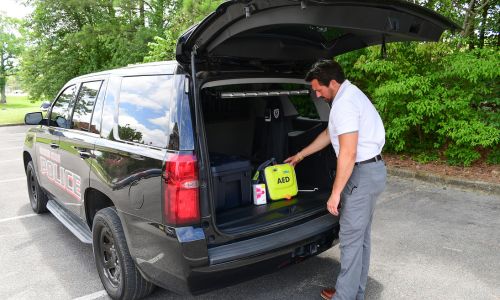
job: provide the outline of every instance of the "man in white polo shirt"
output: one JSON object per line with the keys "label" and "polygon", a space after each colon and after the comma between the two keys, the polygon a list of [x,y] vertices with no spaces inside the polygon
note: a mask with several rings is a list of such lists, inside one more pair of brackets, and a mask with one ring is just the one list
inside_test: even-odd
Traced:
{"label": "man in white polo shirt", "polygon": [[381,118],[373,105],[361,90],[346,80],[341,66],[335,62],[330,60],[318,61],[307,74],[306,81],[311,82],[311,86],[317,97],[331,103],[328,128],[324,131],[309,145],[293,156],[284,161],[295,165],[308,156],[332,144],[337,157],[337,169],[331,195],[327,203],[327,210],[335,216],[339,216],[339,203],[343,202],[340,208],[340,231],[339,235],[341,255],[340,259],[341,270],[336,283],[335,289],[324,289],[320,295],[325,299],[364,299],[370,258],[370,240],[371,226],[376,199],[385,188],[386,180],[386,170],[385,165],[380,155],[385,142],[385,131]]}

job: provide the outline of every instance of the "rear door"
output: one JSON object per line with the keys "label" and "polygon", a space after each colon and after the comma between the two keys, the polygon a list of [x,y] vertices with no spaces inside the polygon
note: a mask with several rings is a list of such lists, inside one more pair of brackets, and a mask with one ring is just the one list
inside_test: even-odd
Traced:
{"label": "rear door", "polygon": [[83,194],[89,185],[90,168],[93,160],[94,154],[93,155],[95,141],[98,137],[91,122],[95,105],[99,95],[104,95],[105,80],[101,79],[94,79],[87,81],[83,81],[80,85],[76,98],[75,104],[72,110],[72,116],[69,128],[61,130],[59,147],[63,177],[64,187],[65,192],[63,200],[65,207],[79,216],[83,216]]}
{"label": "rear door", "polygon": [[457,25],[437,13],[407,1],[343,1],[333,0],[311,1],[285,0],[253,0],[245,1],[233,0],[221,4],[219,8],[196,26],[189,29],[179,40],[177,47],[177,61],[189,65],[191,52],[195,50],[198,59],[218,62],[217,66],[222,63],[251,61],[255,63],[266,63],[278,61],[294,64],[303,63],[309,67],[310,63],[321,58],[331,58],[336,55],[373,45],[398,41],[437,41],[445,29],[457,29]]}

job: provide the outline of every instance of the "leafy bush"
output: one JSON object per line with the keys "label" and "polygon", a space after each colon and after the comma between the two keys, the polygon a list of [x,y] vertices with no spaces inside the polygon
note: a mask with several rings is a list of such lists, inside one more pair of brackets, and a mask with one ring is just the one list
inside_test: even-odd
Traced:
{"label": "leafy bush", "polygon": [[496,147],[488,154],[487,159],[487,163],[492,164],[500,164],[500,148]]}
{"label": "leafy bush", "polygon": [[500,57],[495,49],[477,49],[470,51],[458,51],[449,44],[441,43],[400,43],[387,45],[388,58],[381,60],[379,48],[375,47],[342,56],[338,59],[345,68],[347,76],[368,94],[384,120],[387,141],[385,150],[395,152],[414,150],[424,153],[437,149],[443,151],[450,164],[469,165],[481,157],[479,150],[486,149],[495,149],[500,141],[500,120],[498,115],[499,97]]}
{"label": "leafy bush", "polygon": [[417,162],[423,164],[428,163],[433,161],[437,161],[439,160],[439,156],[437,153],[433,152],[429,153],[425,152],[423,152],[414,157],[414,158]]}

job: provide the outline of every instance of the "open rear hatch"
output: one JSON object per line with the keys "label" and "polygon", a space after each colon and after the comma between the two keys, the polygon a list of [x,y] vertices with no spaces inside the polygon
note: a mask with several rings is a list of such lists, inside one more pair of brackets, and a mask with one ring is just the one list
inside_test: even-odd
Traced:
{"label": "open rear hatch", "polygon": [[376,44],[400,41],[437,41],[445,29],[458,29],[457,25],[440,15],[430,10],[406,1],[384,1],[286,0],[260,0],[238,1],[223,2],[216,10],[197,25],[192,27],[180,37],[177,45],[176,56],[179,63],[191,65],[191,52],[196,50],[196,60],[217,64],[218,68],[246,61],[252,64],[264,66],[266,62],[283,63],[308,67],[313,62],[322,58],[331,58],[337,55]]}
{"label": "open rear hatch", "polygon": [[[399,41],[437,41],[445,29],[458,29],[454,23],[426,8],[404,1],[262,0],[234,1],[222,3],[217,10],[184,33],[179,39],[176,51],[177,60],[193,73],[195,90],[196,124],[204,170],[209,174],[211,213],[218,231],[231,236],[229,240],[298,223],[326,212],[325,205],[333,179],[332,172],[335,166],[328,163],[335,160],[335,155],[330,148],[319,154],[316,159],[309,158],[301,163],[302,174],[298,176],[299,189],[313,189],[321,184],[319,192],[311,193],[303,192],[290,201],[271,203],[262,207],[254,206],[243,196],[228,207],[218,206],[220,198],[214,190],[217,181],[226,175],[210,162],[212,153],[241,157],[237,179],[230,189],[246,194],[249,189],[238,180],[255,172],[256,158],[267,159],[271,157],[259,157],[256,142],[248,143],[258,135],[258,124],[265,116],[257,114],[255,102],[239,99],[222,99],[221,92],[268,91],[290,89],[290,85],[273,85],[273,80],[249,82],[245,83],[244,78],[255,77],[294,78],[296,84],[315,61],[373,45]],[[292,129],[282,125],[280,140],[288,140],[287,146],[271,154],[282,158],[301,149],[326,127],[327,119],[309,120],[301,115],[290,121]],[[272,108],[271,102],[278,103],[282,98],[276,96],[259,99],[264,108]],[[227,83],[210,84],[214,76],[225,76]],[[292,88],[301,90],[310,88],[303,81],[301,86]],[[241,140],[240,129],[249,135]],[[202,82],[198,82],[200,74],[204,74]],[[307,181],[321,178],[321,182]],[[297,149],[291,146],[295,140]],[[233,142],[232,134],[238,142]],[[265,129],[260,135],[267,134]],[[199,128],[206,128],[206,133]]]}

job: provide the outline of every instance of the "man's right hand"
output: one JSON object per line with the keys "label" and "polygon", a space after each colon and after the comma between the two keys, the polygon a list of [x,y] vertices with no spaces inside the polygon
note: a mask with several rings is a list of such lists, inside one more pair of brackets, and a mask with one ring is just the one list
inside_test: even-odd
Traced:
{"label": "man's right hand", "polygon": [[284,162],[289,164],[295,167],[300,161],[302,161],[304,157],[299,153],[286,159]]}
{"label": "man's right hand", "polygon": [[330,144],[330,137],[328,133],[328,129],[326,129],[317,136],[313,142],[293,156],[287,158],[284,162],[289,164],[295,167],[295,166],[307,156],[311,155],[323,149]]}

